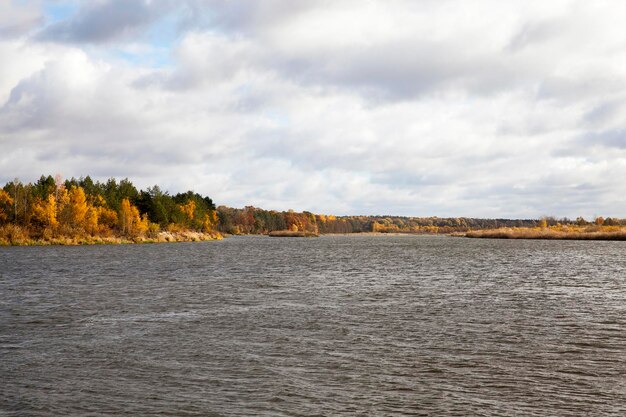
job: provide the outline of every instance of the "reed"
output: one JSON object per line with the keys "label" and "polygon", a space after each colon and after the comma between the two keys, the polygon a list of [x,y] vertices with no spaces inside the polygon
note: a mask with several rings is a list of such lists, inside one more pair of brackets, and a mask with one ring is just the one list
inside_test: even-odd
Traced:
{"label": "reed", "polygon": [[626,240],[626,228],[610,226],[606,227],[598,226],[592,226],[590,227],[577,227],[529,228],[503,228],[482,230],[470,231],[464,234],[464,237],[473,238],[512,239],[534,239],[557,240]]}

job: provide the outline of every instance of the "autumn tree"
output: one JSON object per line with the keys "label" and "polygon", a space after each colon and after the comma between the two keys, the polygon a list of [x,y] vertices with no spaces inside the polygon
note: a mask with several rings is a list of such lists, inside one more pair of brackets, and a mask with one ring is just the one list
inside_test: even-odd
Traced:
{"label": "autumn tree", "polygon": [[97,211],[98,223],[99,231],[106,234],[111,233],[113,229],[117,227],[118,223],[118,213],[112,209],[105,206],[98,206],[94,207]]}
{"label": "autumn tree", "polygon": [[133,224],[139,221],[139,216],[138,211],[134,210],[130,203],[129,199],[123,199],[118,214],[119,226],[122,232],[122,233],[130,235],[133,229]]}
{"label": "autumn tree", "polygon": [[86,196],[82,187],[72,187],[69,192],[69,202],[70,222],[74,225],[78,226],[82,226],[89,208],[87,204]]}
{"label": "autumn tree", "polygon": [[29,203],[28,194],[29,190],[17,177],[11,182],[6,184],[3,189],[11,197],[12,205],[9,216],[9,220],[15,223],[20,223],[25,225],[27,222],[28,201]]}
{"label": "autumn tree", "polygon": [[216,210],[211,210],[207,212],[207,213],[202,225],[202,231],[206,233],[212,232],[216,227],[218,223],[218,218]]}
{"label": "autumn tree", "polygon": [[9,193],[2,189],[0,189],[0,223],[8,221],[10,213],[14,203],[12,198]]}
{"label": "autumn tree", "polygon": [[69,219],[66,217],[68,212],[67,207],[69,204],[69,195],[68,191],[63,184],[62,184],[55,189],[55,196],[57,212],[57,218],[62,225],[66,225],[69,223]]}
{"label": "autumn tree", "polygon": [[[138,191],[128,178],[118,182],[113,178],[104,183],[94,181],[88,176],[77,179],[73,177],[65,182],[58,173],[54,178],[50,176],[42,176],[34,183],[23,184],[17,179],[6,184],[0,191],[0,223],[10,223],[21,226],[26,233],[33,232],[33,236],[80,236],[85,234],[109,236],[120,232],[128,236],[136,236],[150,233],[153,237],[160,229],[160,225],[167,226],[175,223],[179,231],[189,229],[210,232],[220,223],[212,199],[190,191],[173,197],[162,191],[156,186],[145,191]],[[153,223],[149,220],[153,217],[157,220]]]}
{"label": "autumn tree", "polygon": [[86,211],[83,223],[84,230],[92,236],[98,233],[98,208],[91,206],[89,206]]}
{"label": "autumn tree", "polygon": [[[212,200],[191,191],[185,193],[177,194],[173,199],[177,204],[176,209],[172,214],[172,220],[177,223],[191,229],[199,231],[210,232],[217,225],[217,215]],[[251,221],[254,222],[253,216]]]}
{"label": "autumn tree", "polygon": [[71,228],[76,229],[83,228],[85,217],[89,208],[84,191],[81,187],[77,186],[71,185],[69,190],[63,189],[59,191],[59,198],[57,202],[60,206],[60,219],[62,224]]}
{"label": "autumn tree", "polygon": [[54,178],[55,190],[55,198],[57,199],[57,203],[59,200],[59,194],[62,189],[65,188],[62,181],[62,175],[58,173],[56,173]]}
{"label": "autumn tree", "polygon": [[58,225],[57,216],[57,203],[54,194],[50,192],[44,200],[40,197],[36,197],[32,205],[32,213],[33,220],[43,228],[54,228]]}
{"label": "autumn tree", "polygon": [[149,226],[149,221],[147,215],[140,216],[138,209],[130,203],[129,199],[124,198],[121,203],[119,214],[119,225],[122,233],[128,236],[134,237],[145,234]]}
{"label": "autumn tree", "polygon": [[196,202],[191,199],[186,202],[187,203],[181,204],[179,204],[179,208],[182,213],[184,217],[184,221],[187,226],[191,226],[192,223],[194,219],[194,216],[196,208]]}

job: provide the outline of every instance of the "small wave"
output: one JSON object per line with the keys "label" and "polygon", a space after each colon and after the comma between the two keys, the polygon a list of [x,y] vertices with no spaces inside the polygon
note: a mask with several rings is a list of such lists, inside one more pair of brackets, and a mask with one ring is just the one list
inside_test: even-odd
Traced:
{"label": "small wave", "polygon": [[152,313],[133,315],[125,315],[105,317],[94,317],[83,320],[84,322],[89,324],[102,323],[134,322],[156,322],[179,321],[190,320],[199,317],[199,314],[195,312],[164,312],[162,313]]}

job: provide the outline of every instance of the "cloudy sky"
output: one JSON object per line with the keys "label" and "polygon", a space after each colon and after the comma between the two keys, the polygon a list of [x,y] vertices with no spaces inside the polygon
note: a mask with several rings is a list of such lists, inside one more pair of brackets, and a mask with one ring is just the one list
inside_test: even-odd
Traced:
{"label": "cloudy sky", "polygon": [[265,0],[61,0],[51,1],[0,0],[0,182],[36,180],[40,175],[60,173],[65,177],[92,175],[93,179],[128,178],[141,187],[157,184],[174,193],[191,189],[211,197],[219,204],[344,214],[382,214],[528,218],[546,215],[577,217],[598,215],[626,217],[626,7],[621,1],[525,0],[516,1],[380,0]]}

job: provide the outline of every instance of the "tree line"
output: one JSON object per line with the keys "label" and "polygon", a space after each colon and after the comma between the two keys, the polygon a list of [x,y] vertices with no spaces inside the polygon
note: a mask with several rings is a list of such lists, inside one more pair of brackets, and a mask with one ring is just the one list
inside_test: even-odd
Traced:
{"label": "tree line", "polygon": [[104,182],[93,181],[89,176],[62,181],[60,176],[53,177],[49,175],[40,177],[36,182],[24,184],[17,179],[7,183],[0,191],[0,227],[10,225],[16,227],[34,239],[48,239],[61,236],[119,236],[134,238],[142,236],[153,237],[163,231],[172,232],[193,231],[205,233],[246,234],[263,234],[284,230],[310,232],[318,234],[375,232],[382,233],[444,234],[488,229],[549,227],[561,225],[587,225],[626,226],[626,220],[599,217],[589,222],[580,217],[574,220],[549,217],[521,220],[497,219],[384,216],[336,216],[303,212],[266,210],[249,206],[242,208],[216,207],[211,198],[191,191],[171,195],[156,185],[145,190],[138,190],[129,179],[117,180],[112,178]]}
{"label": "tree line", "polygon": [[282,212],[262,209],[249,206],[241,209],[219,206],[217,210],[219,220],[218,225],[218,230],[230,234],[266,234],[273,231],[282,230],[290,230],[311,232],[323,234],[338,233],[364,233],[369,232],[386,233],[444,234],[481,229],[489,229],[501,227],[538,227],[542,221],[533,219],[521,220],[498,219],[458,218],[385,216],[340,216],[316,214],[307,211],[299,213],[291,211]]}
{"label": "tree line", "polygon": [[58,175],[55,179],[50,175],[41,177],[36,182],[24,184],[17,179],[7,183],[0,191],[0,225],[10,225],[19,227],[22,232],[35,239],[48,239],[59,237],[101,236],[105,237],[120,236],[131,238],[142,236],[154,236],[160,231],[176,232],[186,230],[211,233],[217,225],[217,214],[213,201],[209,198],[190,191],[173,195],[163,191],[156,185],[140,191],[127,178],[120,181],[112,178],[105,182],[93,181],[89,176],[62,181]]}

